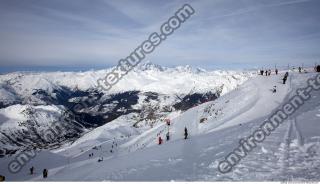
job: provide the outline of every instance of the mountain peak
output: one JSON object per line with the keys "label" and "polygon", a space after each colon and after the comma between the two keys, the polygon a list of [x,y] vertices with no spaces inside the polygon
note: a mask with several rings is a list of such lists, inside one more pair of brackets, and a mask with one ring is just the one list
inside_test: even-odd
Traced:
{"label": "mountain peak", "polygon": [[160,71],[164,71],[164,68],[161,66],[153,63],[149,61],[139,64],[139,66],[137,68],[140,70],[144,71],[149,70]]}

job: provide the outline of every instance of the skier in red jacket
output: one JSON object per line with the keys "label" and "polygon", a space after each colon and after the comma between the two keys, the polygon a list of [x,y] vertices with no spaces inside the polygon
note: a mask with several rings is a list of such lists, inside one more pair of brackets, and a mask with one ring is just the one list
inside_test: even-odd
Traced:
{"label": "skier in red jacket", "polygon": [[163,138],[159,137],[158,142],[159,145],[161,145],[163,140],[161,139]]}

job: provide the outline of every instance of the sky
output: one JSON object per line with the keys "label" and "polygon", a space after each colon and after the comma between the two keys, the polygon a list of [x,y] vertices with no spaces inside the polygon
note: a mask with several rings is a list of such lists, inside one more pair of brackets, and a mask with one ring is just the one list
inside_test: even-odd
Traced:
{"label": "sky", "polygon": [[314,0],[66,0],[0,0],[0,69],[21,70],[28,68],[63,68],[67,69],[78,68],[105,68],[116,65],[119,60],[126,57],[152,33],[159,30],[161,25],[186,3],[190,4],[195,10],[195,14],[189,19],[148,56],[145,60],[164,66],[188,65],[212,69],[225,69],[284,66],[292,65],[314,66],[316,62],[320,65],[320,0]]}

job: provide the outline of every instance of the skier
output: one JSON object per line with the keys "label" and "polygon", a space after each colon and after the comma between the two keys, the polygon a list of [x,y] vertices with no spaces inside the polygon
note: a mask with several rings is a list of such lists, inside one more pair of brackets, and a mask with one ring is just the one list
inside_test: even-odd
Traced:
{"label": "skier", "polygon": [[163,140],[162,141],[161,135],[158,139],[158,144],[161,145]]}
{"label": "skier", "polygon": [[277,76],[278,74],[278,69],[275,69],[275,72]]}
{"label": "skier", "polygon": [[5,176],[1,175],[0,176],[0,182],[6,181],[5,180]]}
{"label": "skier", "polygon": [[302,72],[302,68],[300,67],[298,69],[300,74]]}
{"label": "skier", "polygon": [[268,70],[265,70],[265,76],[269,75],[268,74]]}
{"label": "skier", "polygon": [[316,71],[319,72],[320,72],[320,66],[319,64],[316,68]]}
{"label": "skier", "polygon": [[286,72],[283,79],[283,84],[286,84],[287,79],[289,74],[290,73]]}
{"label": "skier", "polygon": [[277,89],[275,88],[278,86],[274,86],[273,91],[272,89],[273,93],[276,93]]}
{"label": "skier", "polygon": [[33,175],[34,173],[34,169],[33,165],[30,169],[30,175]]}
{"label": "skier", "polygon": [[262,75],[263,77],[264,71],[265,70],[260,70],[260,75]]}
{"label": "skier", "polygon": [[171,123],[169,119],[166,119],[166,123],[169,127]]}
{"label": "skier", "polygon": [[48,174],[48,170],[46,169],[44,169],[43,172],[43,178],[47,178]]}
{"label": "skier", "polygon": [[102,162],[103,161],[103,157],[102,157],[98,159],[98,162]]}
{"label": "skier", "polygon": [[271,74],[271,70],[269,68],[268,75],[269,77]]}
{"label": "skier", "polygon": [[187,139],[188,135],[188,131],[186,127],[185,126],[184,133],[184,139]]}
{"label": "skier", "polygon": [[166,140],[169,141],[170,140],[170,136],[168,131],[166,135]]}
{"label": "skier", "polygon": [[285,75],[283,79],[283,84],[286,84],[287,77]]}

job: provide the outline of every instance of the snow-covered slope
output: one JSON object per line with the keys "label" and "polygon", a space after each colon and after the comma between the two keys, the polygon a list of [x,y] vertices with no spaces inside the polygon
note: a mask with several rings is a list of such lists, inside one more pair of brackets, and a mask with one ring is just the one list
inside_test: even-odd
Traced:
{"label": "snow-covered slope", "polygon": [[[65,146],[52,152],[48,157],[46,153],[41,153],[17,174],[10,174],[5,168],[10,158],[1,159],[1,171],[7,176],[8,180],[43,180],[39,173],[44,167],[49,169],[49,178],[44,180],[59,181],[81,181],[85,180],[92,181],[144,181],[216,181],[226,180],[230,181],[293,180],[316,181],[320,179],[319,169],[320,165],[320,125],[320,95],[318,90],[311,93],[312,99],[304,104],[294,115],[275,130],[268,138],[245,157],[230,173],[222,174],[217,169],[219,162],[239,145],[239,140],[248,136],[262,124],[275,110],[283,105],[295,92],[299,88],[306,86],[308,78],[315,76],[315,73],[301,74],[292,72],[286,85],[281,84],[282,74],[277,76],[257,76],[250,79],[240,86],[217,99],[192,108],[182,113],[173,112],[169,114],[171,121],[169,128],[163,121],[156,122],[152,128],[147,128],[136,131],[126,126],[131,114],[123,116],[88,133],[73,144]],[[171,136],[169,141],[164,141],[163,145],[157,145],[157,138],[160,136],[164,138],[168,128]],[[27,170],[32,164],[39,172],[34,176],[27,175]],[[186,140],[182,139],[184,127],[188,128],[190,137]],[[61,160],[54,163],[45,160],[52,157]],[[273,86],[277,86],[277,93],[272,93]],[[97,161],[103,157],[103,162]],[[92,152],[95,156],[89,157]]]}

